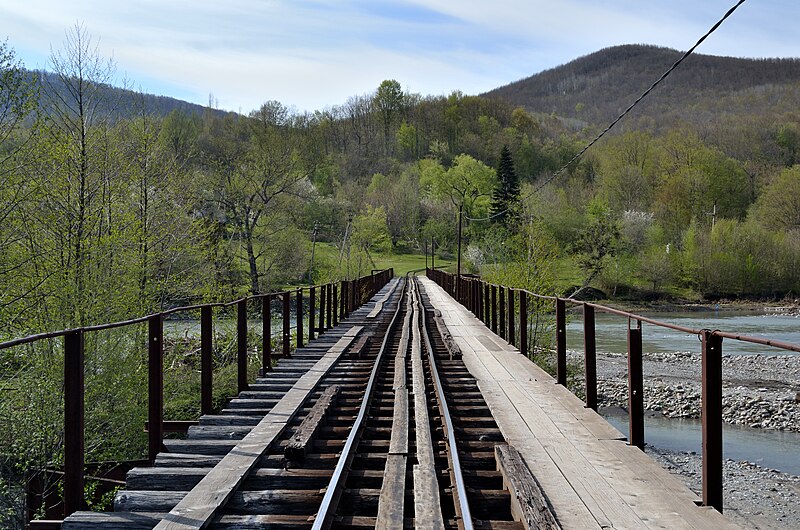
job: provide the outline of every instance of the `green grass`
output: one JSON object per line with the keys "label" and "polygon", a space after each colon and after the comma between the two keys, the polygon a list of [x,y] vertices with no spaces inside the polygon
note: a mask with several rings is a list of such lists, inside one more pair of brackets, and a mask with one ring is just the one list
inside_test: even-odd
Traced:
{"label": "green grass", "polygon": [[[411,271],[425,268],[425,254],[399,254],[372,256],[378,269],[394,268],[394,272],[396,276],[402,276]],[[437,267],[455,265],[455,261],[437,258],[435,263]]]}
{"label": "green grass", "polygon": [[[425,254],[410,252],[405,252],[401,250],[388,254],[378,254],[374,253],[371,255],[377,269],[394,268],[395,276],[404,276],[408,271],[424,269],[426,264]],[[330,242],[318,242],[315,251],[315,270],[331,272],[335,269],[339,262],[340,250]],[[436,257],[436,266],[450,266],[455,267],[455,260]],[[323,272],[323,277],[328,275]]]}

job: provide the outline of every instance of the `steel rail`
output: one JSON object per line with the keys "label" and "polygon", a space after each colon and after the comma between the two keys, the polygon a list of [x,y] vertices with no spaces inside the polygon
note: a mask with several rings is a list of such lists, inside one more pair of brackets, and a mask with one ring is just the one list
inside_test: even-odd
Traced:
{"label": "steel rail", "polygon": [[452,419],[448,407],[435,359],[426,322],[424,317],[426,312],[418,288],[415,295],[420,299],[416,301],[419,305],[423,318],[421,319],[425,344],[428,354],[430,369],[434,380],[439,403],[445,424],[452,469],[456,484],[453,485],[456,491],[461,515],[465,530],[473,530],[473,523],[467,495],[467,490],[464,482]]}
{"label": "steel rail", "polygon": [[[322,530],[330,527],[340,494],[340,488],[344,481],[354,456],[353,451],[362,435],[363,424],[369,410],[377,379],[386,349],[402,308],[402,293],[396,309],[380,347],[364,394],[364,398],[353,426],[344,445],[331,479],[314,520],[312,530]],[[404,292],[408,279],[404,278],[402,289]]]}

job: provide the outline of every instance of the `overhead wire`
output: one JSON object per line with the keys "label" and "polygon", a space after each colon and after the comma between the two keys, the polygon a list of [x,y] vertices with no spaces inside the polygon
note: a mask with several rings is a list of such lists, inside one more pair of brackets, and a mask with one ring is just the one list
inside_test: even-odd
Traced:
{"label": "overhead wire", "polygon": [[[746,0],[740,0],[732,7],[688,50],[645,91],[600,133],[565,164],[550,176],[536,186],[531,192],[521,199],[521,202],[533,196],[563,173],[567,168],[579,159],[629,113],[662,82],[710,36],[713,32],[717,30],[725,20],[731,16]],[[509,209],[505,209],[483,218],[464,217],[471,221],[483,221],[490,220],[508,213]]]}

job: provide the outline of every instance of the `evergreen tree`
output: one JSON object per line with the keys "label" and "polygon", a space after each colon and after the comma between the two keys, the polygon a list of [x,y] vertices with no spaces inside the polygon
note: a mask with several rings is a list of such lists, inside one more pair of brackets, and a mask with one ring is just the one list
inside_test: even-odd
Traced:
{"label": "evergreen tree", "polygon": [[515,172],[511,154],[507,146],[504,146],[501,151],[500,158],[497,168],[497,186],[494,191],[492,197],[491,211],[494,221],[506,225],[513,215],[513,211],[519,200],[520,190],[519,179]]}

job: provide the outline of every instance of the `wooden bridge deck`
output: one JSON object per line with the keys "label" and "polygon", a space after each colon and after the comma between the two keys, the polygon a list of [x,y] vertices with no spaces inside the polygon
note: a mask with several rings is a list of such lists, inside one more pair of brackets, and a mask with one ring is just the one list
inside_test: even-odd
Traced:
{"label": "wooden bridge deck", "polygon": [[462,353],[465,364],[474,377],[505,439],[520,452],[541,486],[562,526],[566,528],[673,528],[720,529],[737,527],[713,508],[698,506],[700,499],[678,480],[638,448],[628,445],[623,435],[535,364],[521,355],[517,349],[493,333],[476,317],[453,299],[431,280],[421,278],[432,305],[441,312],[444,321]]}

